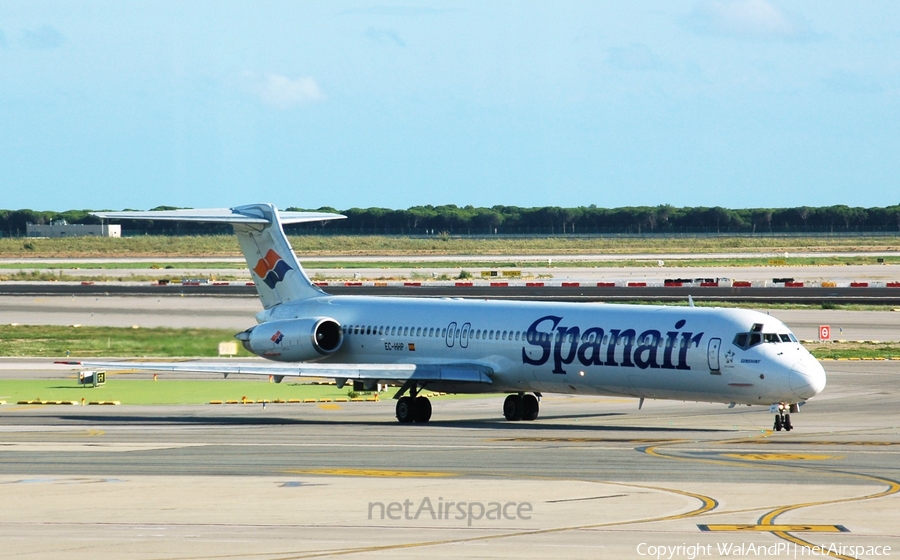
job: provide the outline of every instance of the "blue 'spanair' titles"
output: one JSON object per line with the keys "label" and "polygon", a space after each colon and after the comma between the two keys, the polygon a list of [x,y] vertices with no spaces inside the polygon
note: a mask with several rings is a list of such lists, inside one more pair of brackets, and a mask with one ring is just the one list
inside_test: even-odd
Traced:
{"label": "blue 'spanair' titles", "polygon": [[675,324],[674,329],[663,334],[654,328],[638,333],[633,329],[590,327],[583,329],[578,326],[562,326],[563,317],[548,315],[535,320],[528,328],[525,335],[528,346],[522,347],[522,363],[538,366],[546,364],[552,357],[554,374],[566,374],[564,367],[576,361],[583,366],[601,366],[651,368],[686,370],[691,369],[687,362],[687,353],[691,346],[698,347],[704,333],[681,332],[686,322],[683,318]]}

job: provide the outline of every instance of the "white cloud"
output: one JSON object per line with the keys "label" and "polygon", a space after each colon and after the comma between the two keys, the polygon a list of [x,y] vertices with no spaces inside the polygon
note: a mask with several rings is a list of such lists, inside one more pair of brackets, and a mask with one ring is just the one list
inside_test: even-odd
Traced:
{"label": "white cloud", "polygon": [[808,22],[801,16],[784,11],[767,0],[709,0],[698,5],[682,20],[685,26],[698,34],[747,38],[791,40],[805,40],[817,38],[817,34],[811,28]]}
{"label": "white cloud", "polygon": [[321,100],[325,97],[314,78],[304,77],[293,79],[275,74],[268,74],[261,86],[259,92],[260,98],[265,105],[278,109],[289,109],[304,104]]}

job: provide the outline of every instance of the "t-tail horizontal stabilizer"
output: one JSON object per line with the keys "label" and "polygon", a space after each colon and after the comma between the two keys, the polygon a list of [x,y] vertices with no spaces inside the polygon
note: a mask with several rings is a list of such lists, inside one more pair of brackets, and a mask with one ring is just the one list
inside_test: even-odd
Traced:
{"label": "t-tail horizontal stabilizer", "polygon": [[324,294],[306,276],[283,231],[282,224],[289,224],[344,219],[344,215],[316,212],[279,212],[273,204],[263,203],[232,208],[134,212],[95,212],[95,216],[106,219],[131,219],[206,222],[232,224],[264,308],[268,309],[282,303],[298,301]]}

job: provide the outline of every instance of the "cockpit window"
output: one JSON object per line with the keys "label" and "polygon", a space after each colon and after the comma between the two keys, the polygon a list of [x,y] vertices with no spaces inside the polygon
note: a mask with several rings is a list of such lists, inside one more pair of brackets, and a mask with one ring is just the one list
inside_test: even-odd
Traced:
{"label": "cockpit window", "polygon": [[746,333],[738,333],[733,340],[733,344],[738,347],[745,350],[757,345],[763,342],[768,343],[774,343],[797,342],[796,338],[793,334],[771,333],[762,333],[762,324],[754,324],[751,328],[750,332]]}

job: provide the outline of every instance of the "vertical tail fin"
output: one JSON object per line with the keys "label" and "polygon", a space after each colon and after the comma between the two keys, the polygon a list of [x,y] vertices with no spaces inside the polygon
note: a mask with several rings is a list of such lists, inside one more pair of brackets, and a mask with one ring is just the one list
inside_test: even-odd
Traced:
{"label": "vertical tail fin", "polygon": [[[322,295],[322,291],[311,282],[296,257],[283,230],[282,221],[276,208],[270,204],[256,204],[232,208],[233,212],[247,216],[257,216],[264,219],[266,223],[233,223],[233,227],[250,270],[264,308],[268,309],[282,303],[291,302]],[[285,223],[295,223],[320,219],[322,215],[308,216],[299,215],[304,213],[290,213],[285,216]],[[326,214],[329,218],[338,216],[331,214]]]}
{"label": "vertical tail fin", "polygon": [[211,209],[135,212],[111,212],[93,213],[100,218],[121,219],[171,220],[230,223],[234,229],[264,308],[268,309],[282,303],[298,301],[324,294],[308,278],[296,257],[283,230],[282,224],[322,221],[345,218],[337,214],[309,212],[291,212],[279,213],[273,204],[255,204],[226,209]]}

